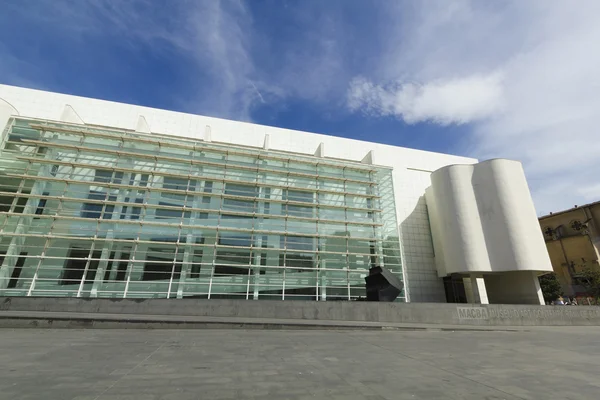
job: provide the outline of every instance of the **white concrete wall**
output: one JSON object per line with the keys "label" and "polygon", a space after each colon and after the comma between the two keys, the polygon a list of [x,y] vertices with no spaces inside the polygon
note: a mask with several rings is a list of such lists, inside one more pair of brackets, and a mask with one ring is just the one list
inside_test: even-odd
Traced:
{"label": "white concrete wall", "polygon": [[522,167],[519,162],[509,160],[495,159],[472,165],[457,165],[445,167],[432,173],[432,185],[427,191],[427,198],[430,211],[436,256],[436,262],[439,276],[455,273],[473,273],[523,271],[553,271]]}
{"label": "white concrete wall", "polygon": [[410,299],[416,302],[425,301],[442,302],[446,301],[443,281],[438,277],[435,266],[434,251],[428,213],[428,206],[425,199],[425,189],[431,185],[429,172],[407,169],[402,173],[396,174],[402,176],[399,183],[395,185],[396,206],[399,214],[400,233],[403,246],[403,260],[405,274],[409,283]]}
{"label": "white concrete wall", "polygon": [[[53,120],[59,120],[65,111],[65,105],[69,105],[78,117],[86,123],[134,130],[138,127],[139,117],[143,115],[150,132],[203,140],[208,126],[213,141],[257,147],[262,147],[265,142],[265,134],[269,135],[269,149],[287,151],[312,155],[322,142],[324,156],[349,160],[361,161],[369,151],[373,151],[374,158],[373,163],[395,168],[393,172],[398,223],[401,234],[408,293],[411,301],[444,301],[444,294],[441,282],[436,276],[428,219],[424,198],[425,189],[430,185],[430,172],[451,164],[475,164],[475,159],[411,149],[375,143],[234,121],[87,98],[9,86],[0,84],[0,97],[14,106],[21,116]],[[372,132],[372,137],[377,141],[377,132]],[[68,109],[69,115],[75,115]]]}

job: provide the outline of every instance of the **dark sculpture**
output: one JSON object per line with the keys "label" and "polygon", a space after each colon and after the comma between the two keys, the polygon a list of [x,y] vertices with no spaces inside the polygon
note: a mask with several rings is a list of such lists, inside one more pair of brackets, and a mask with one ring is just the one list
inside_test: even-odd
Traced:
{"label": "dark sculpture", "polygon": [[374,267],[369,270],[369,275],[365,277],[366,285],[366,291],[367,301],[393,302],[401,292],[404,286],[402,282],[390,271],[383,267]]}

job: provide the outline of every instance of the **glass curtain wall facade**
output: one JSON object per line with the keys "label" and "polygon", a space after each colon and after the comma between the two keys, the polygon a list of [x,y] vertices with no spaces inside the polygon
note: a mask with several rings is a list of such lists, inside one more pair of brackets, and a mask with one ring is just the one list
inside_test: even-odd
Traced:
{"label": "glass curtain wall facade", "polygon": [[217,298],[305,300],[350,300],[365,296],[364,279],[370,267],[382,264],[403,279],[391,169],[346,161],[319,158],[290,153],[99,127],[17,118],[11,120],[3,133],[0,152],[0,296],[56,296],[138,298]]}

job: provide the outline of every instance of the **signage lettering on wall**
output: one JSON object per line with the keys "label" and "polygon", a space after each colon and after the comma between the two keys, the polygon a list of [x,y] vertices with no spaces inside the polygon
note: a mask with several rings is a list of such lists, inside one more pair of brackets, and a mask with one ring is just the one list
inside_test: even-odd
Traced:
{"label": "signage lettering on wall", "polygon": [[524,318],[529,319],[547,319],[600,318],[600,309],[593,307],[587,307],[579,306],[575,307],[567,306],[551,306],[543,307],[536,308],[516,308],[472,307],[457,307],[458,316],[460,320],[516,319]]}

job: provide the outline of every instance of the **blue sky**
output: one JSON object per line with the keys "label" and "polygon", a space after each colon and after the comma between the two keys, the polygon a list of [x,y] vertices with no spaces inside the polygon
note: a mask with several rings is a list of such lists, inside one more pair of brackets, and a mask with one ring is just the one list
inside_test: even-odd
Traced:
{"label": "blue sky", "polygon": [[505,157],[523,161],[539,214],[600,199],[599,155],[600,139],[596,121],[599,113],[600,28],[595,16],[600,12],[600,3],[592,0],[569,4],[555,0],[505,1],[432,0],[416,1],[388,0],[128,0],[4,0],[0,23],[0,82],[8,84],[278,126],[480,158]]}

